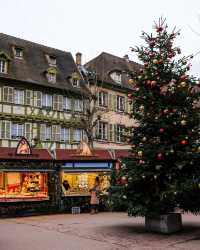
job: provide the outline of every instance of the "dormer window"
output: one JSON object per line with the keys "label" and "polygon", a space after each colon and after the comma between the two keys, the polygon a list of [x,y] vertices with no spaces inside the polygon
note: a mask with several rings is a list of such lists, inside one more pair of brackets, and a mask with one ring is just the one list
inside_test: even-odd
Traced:
{"label": "dormer window", "polygon": [[122,77],[122,76],[120,72],[114,72],[110,74],[110,76],[116,83],[120,83],[121,85]]}
{"label": "dormer window", "polygon": [[56,83],[56,74],[54,73],[47,73],[47,76],[48,82],[52,83]]}
{"label": "dormer window", "polygon": [[55,68],[56,64],[56,57],[52,55],[46,55],[46,56],[49,66],[54,66]]}
{"label": "dormer window", "polygon": [[71,80],[72,85],[75,87],[79,87],[80,85],[80,76],[77,72],[73,72],[75,73],[72,73]]}
{"label": "dormer window", "polygon": [[8,73],[8,63],[11,59],[10,58],[7,54],[2,51],[0,51],[0,73],[4,73],[4,74]]}
{"label": "dormer window", "polygon": [[23,57],[23,49],[18,47],[16,47],[14,48],[15,58],[17,58],[22,59]]}
{"label": "dormer window", "polygon": [[0,73],[2,73],[6,74],[7,73],[8,63],[6,60],[2,59],[0,59]]}
{"label": "dormer window", "polygon": [[49,83],[56,83],[56,81],[57,69],[52,67],[48,69],[47,68],[46,75],[47,79]]}

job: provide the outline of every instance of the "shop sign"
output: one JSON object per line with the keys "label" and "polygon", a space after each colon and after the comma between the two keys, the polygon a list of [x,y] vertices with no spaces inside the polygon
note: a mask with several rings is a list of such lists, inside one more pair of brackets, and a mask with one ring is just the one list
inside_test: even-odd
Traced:
{"label": "shop sign", "polygon": [[82,168],[86,169],[90,168],[97,169],[108,169],[112,168],[112,163],[110,162],[75,162],[71,163],[66,163],[61,166],[64,168]]}
{"label": "shop sign", "polygon": [[29,143],[25,137],[22,137],[17,146],[16,151],[16,155],[31,155],[32,153],[32,151]]}

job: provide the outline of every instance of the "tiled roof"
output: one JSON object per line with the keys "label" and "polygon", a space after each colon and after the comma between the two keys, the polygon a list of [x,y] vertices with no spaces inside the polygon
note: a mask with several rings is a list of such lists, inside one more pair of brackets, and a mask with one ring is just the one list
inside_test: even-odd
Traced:
{"label": "tiled roof", "polygon": [[[8,74],[0,74],[0,78],[4,78],[16,80],[25,82],[31,85],[35,84],[47,87],[69,90],[78,93],[80,93],[83,88],[79,88],[73,87],[69,79],[72,73],[76,72],[80,75],[71,53],[52,48],[18,38],[1,33],[0,34],[0,52],[6,53],[11,59],[9,65]],[[46,55],[54,56],[56,58],[57,74],[57,78],[55,84],[48,82],[46,77],[45,72],[50,66],[47,60]],[[23,59],[14,58],[13,52],[13,48],[15,46],[23,49]]]}
{"label": "tiled roof", "polygon": [[[123,88],[132,89],[132,87],[128,82],[129,77],[127,76],[127,72],[134,71],[138,71],[142,66],[139,64],[129,60],[128,61],[124,58],[121,58],[117,56],[104,52],[101,53],[101,54],[84,65],[84,66],[87,70],[92,72],[96,72],[98,80],[103,83],[108,83],[116,86],[120,88]],[[122,84],[117,83],[110,77],[110,73],[116,71],[123,73],[122,74]]]}
{"label": "tiled roof", "polygon": [[0,147],[0,160],[53,160],[52,156],[51,155],[47,149],[32,149],[32,154],[30,155],[16,155],[16,148],[2,147]]}

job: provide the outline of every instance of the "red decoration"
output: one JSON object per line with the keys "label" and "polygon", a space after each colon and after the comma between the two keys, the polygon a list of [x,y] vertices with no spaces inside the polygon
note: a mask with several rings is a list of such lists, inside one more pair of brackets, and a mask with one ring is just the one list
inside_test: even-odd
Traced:
{"label": "red decoration", "polygon": [[163,160],[164,158],[163,154],[162,153],[158,153],[157,156],[158,161],[159,160]]}
{"label": "red decoration", "polygon": [[129,93],[127,96],[129,96],[127,97],[131,99],[133,95]]}
{"label": "red decoration", "polygon": [[158,82],[154,80],[152,81],[151,82],[151,86],[155,86],[157,83]]}
{"label": "red decoration", "polygon": [[145,61],[144,66],[147,67],[148,65],[147,61],[146,63]]}
{"label": "red decoration", "polygon": [[165,131],[164,128],[160,128],[159,131],[161,133],[163,133]]}
{"label": "red decoration", "polygon": [[126,184],[127,182],[127,177],[126,176],[122,176],[121,178],[121,182],[122,184]]}
{"label": "red decoration", "polygon": [[159,26],[161,27],[156,27],[156,31],[158,32],[162,32],[163,31],[163,27]]}
{"label": "red decoration", "polygon": [[184,139],[179,142],[183,145],[187,145],[188,143],[189,142],[185,139]]}
{"label": "red decoration", "polygon": [[180,76],[180,79],[183,80],[187,80],[188,76],[184,74]]}
{"label": "red decoration", "polygon": [[155,41],[150,41],[149,44],[150,47],[154,47],[155,45]]}
{"label": "red decoration", "polygon": [[27,138],[22,137],[17,146],[16,150],[16,154],[19,155],[30,155],[32,153],[31,148],[29,142],[25,139]]}

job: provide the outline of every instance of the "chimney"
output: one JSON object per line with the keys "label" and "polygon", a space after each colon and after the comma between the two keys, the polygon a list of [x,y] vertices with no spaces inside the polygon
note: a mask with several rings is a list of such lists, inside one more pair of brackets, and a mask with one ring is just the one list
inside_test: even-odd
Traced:
{"label": "chimney", "polygon": [[128,62],[129,62],[129,57],[126,53],[126,56],[125,54],[123,58]]}
{"label": "chimney", "polygon": [[82,54],[79,52],[77,52],[76,55],[76,62],[77,66],[81,66],[82,64]]}

